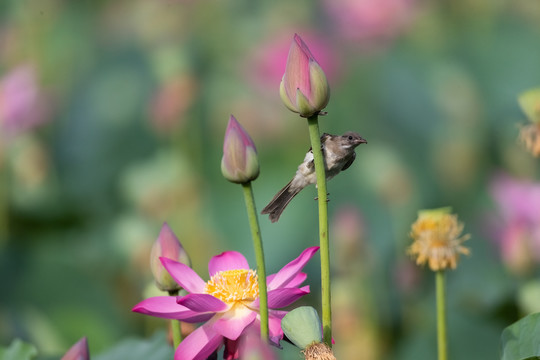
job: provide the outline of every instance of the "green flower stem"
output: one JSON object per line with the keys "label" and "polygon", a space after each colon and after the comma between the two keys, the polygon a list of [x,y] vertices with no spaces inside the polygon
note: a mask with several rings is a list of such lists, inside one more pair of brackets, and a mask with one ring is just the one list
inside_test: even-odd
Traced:
{"label": "green flower stem", "polygon": [[[7,242],[9,230],[8,225],[9,225],[8,218],[8,196],[9,192],[8,169],[8,165],[5,163],[6,159],[2,159],[0,154],[0,250]],[[2,163],[4,160],[4,164]]]}
{"label": "green flower stem", "polygon": [[260,229],[256,210],[251,182],[252,181],[242,184],[244,195],[252,236],[257,266],[259,288],[259,292],[261,331],[261,338],[267,342],[269,333],[268,326],[268,311],[266,279],[266,274],[263,248]]}
{"label": "green flower stem", "polygon": [[444,270],[440,270],[436,272],[436,291],[437,313],[437,325],[438,347],[438,360],[447,360],[447,346],[446,323],[445,300],[445,274]]}
{"label": "green flower stem", "polygon": [[[175,348],[179,347],[178,346],[181,342],[183,340],[181,330],[181,322],[182,321],[178,320],[171,319],[171,326],[172,332],[174,349]],[[178,291],[169,291],[169,295],[172,296],[176,296],[178,295]]]}
{"label": "green flower stem", "polygon": [[320,253],[321,257],[321,277],[322,309],[323,341],[330,347],[332,346],[331,311],[330,267],[330,257],[328,231],[327,191],[326,182],[326,175],[323,154],[322,154],[318,121],[318,114],[308,117],[308,125],[317,179],[319,218]]}

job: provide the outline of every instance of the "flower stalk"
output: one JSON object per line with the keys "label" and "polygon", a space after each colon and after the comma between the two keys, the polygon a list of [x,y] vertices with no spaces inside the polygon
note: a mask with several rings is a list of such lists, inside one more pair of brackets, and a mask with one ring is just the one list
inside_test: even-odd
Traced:
{"label": "flower stalk", "polygon": [[290,110],[307,119],[317,181],[319,217],[319,230],[321,257],[321,279],[323,340],[328,347],[332,347],[331,314],[330,269],[327,204],[326,175],[325,165],[321,147],[320,135],[318,121],[318,116],[329,102],[330,90],[326,76],[324,72],[305,43],[299,35],[295,34],[289,51],[284,75],[280,84],[280,96],[285,106]]}
{"label": "flower stalk", "polygon": [[457,215],[451,213],[451,207],[443,207],[443,208],[424,210],[419,211],[417,220],[412,224],[410,236],[415,240],[408,249],[408,253],[415,258],[417,266],[428,264],[430,269],[435,272],[436,288],[436,308],[437,326],[438,360],[447,360],[447,342],[445,296],[445,269],[456,269],[460,254],[468,255],[471,251],[461,244],[469,238],[468,234],[462,235],[464,225],[457,220]]}
{"label": "flower stalk", "polygon": [[437,328],[438,350],[438,360],[447,360],[447,346],[446,323],[445,294],[445,270],[436,271],[436,286]]}
{"label": "flower stalk", "polygon": [[[188,254],[185,250],[177,237],[167,223],[163,223],[158,237],[152,246],[150,258],[150,265],[157,288],[168,293],[169,297],[177,297],[181,288],[175,280],[163,265],[160,259],[164,257],[180,262],[191,267],[191,261]],[[182,340],[181,328],[181,324],[179,320],[171,319],[171,329],[174,347],[176,348]]]}
{"label": "flower stalk", "polygon": [[2,168],[2,160],[0,157],[0,248],[6,244],[8,239],[9,228],[8,213],[8,199],[9,189],[7,167],[6,163]]}
{"label": "flower stalk", "polygon": [[326,185],[326,175],[323,155],[321,148],[320,135],[318,121],[318,113],[308,117],[308,126],[312,150],[314,158],[314,162],[317,180],[319,219],[319,235],[320,245],[321,267],[322,318],[323,334],[323,341],[330,347],[332,346],[331,311],[330,267],[329,239],[328,234],[327,186]]}
{"label": "flower stalk", "polygon": [[259,163],[255,144],[249,135],[236,119],[231,114],[224,138],[223,155],[221,166],[223,176],[229,181],[242,185],[253,242],[257,265],[259,298],[260,306],[259,311],[261,331],[261,338],[266,342],[269,336],[269,330],[267,290],[266,275],[263,249],[260,228],[257,216],[251,182],[257,178],[259,174]]}
{"label": "flower stalk", "polygon": [[[181,321],[179,320],[171,319],[171,329],[173,341],[174,348],[177,348],[178,346],[181,342],[183,340],[181,330]],[[178,296],[179,292],[178,290],[172,290],[174,291],[169,291],[169,295],[174,297]]]}
{"label": "flower stalk", "polygon": [[243,192],[249,220],[252,236],[257,266],[259,290],[261,331],[261,337],[264,341],[268,340],[269,331],[268,326],[268,304],[267,297],[266,276],[264,254],[261,235],[260,228],[256,211],[251,180],[249,182],[242,184]]}

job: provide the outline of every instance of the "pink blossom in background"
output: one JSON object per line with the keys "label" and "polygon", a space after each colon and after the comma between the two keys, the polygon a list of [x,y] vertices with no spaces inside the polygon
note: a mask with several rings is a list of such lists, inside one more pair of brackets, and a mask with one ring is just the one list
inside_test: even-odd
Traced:
{"label": "pink blossom in background", "polygon": [[336,31],[340,38],[376,46],[381,45],[380,41],[390,40],[396,37],[405,27],[410,22],[416,0],[323,0],[323,5],[335,26]]}
{"label": "pink blossom in background", "polygon": [[[227,251],[212,258],[208,265],[210,280],[206,283],[187,265],[165,258],[161,258],[163,265],[180,286],[189,293],[184,296],[159,296],[146,299],[135,306],[132,311],[167,319],[176,319],[190,323],[205,322],[182,341],[175,351],[175,360],[203,360],[225,344],[225,359],[236,359],[242,351],[241,342],[243,335],[254,332],[260,334],[258,279],[256,272],[250,269],[247,261],[243,255],[234,251]],[[269,318],[269,335],[271,343],[278,345],[283,336],[281,321],[286,312],[277,309],[288,306],[309,292],[309,286],[299,287],[308,276],[301,271],[319,248],[312,247],[303,251],[297,258],[286,265],[277,273],[267,277]]]}
{"label": "pink blossom in background", "polygon": [[495,202],[502,221],[498,222],[496,231],[498,243],[502,258],[510,269],[519,273],[525,271],[534,263],[540,262],[540,183],[524,180],[519,180],[504,174],[499,174],[491,181],[490,192]]}
{"label": "pink blossom in background", "polygon": [[335,237],[337,241],[343,242],[343,245],[347,247],[361,247],[361,242],[365,235],[365,221],[363,215],[358,208],[352,205],[347,205],[337,208],[333,221],[333,227],[335,230],[334,238]]}
{"label": "pink blossom in background", "polygon": [[149,117],[152,125],[158,132],[167,134],[180,128],[185,124],[186,114],[194,102],[198,92],[198,84],[195,78],[190,74],[185,73],[167,80],[157,89],[153,96],[149,105]]}
{"label": "pink blossom in background", "polygon": [[19,134],[30,130],[46,121],[46,111],[45,100],[37,82],[37,75],[35,69],[30,65],[21,65],[3,75],[0,81],[0,138],[8,139]]}
{"label": "pink blossom in background", "polygon": [[540,184],[531,181],[515,179],[505,174],[499,174],[493,180],[490,187],[491,194],[499,207],[499,210],[505,221],[513,221],[518,220],[533,224],[540,222]]}
{"label": "pink blossom in background", "polygon": [[347,205],[337,208],[334,216],[332,220],[332,224],[331,228],[334,229],[333,241],[335,249],[336,262],[334,264],[340,272],[346,272],[359,265],[364,266],[368,263],[370,249],[368,249],[365,240],[365,223],[363,215],[358,208],[352,205]]}
{"label": "pink blossom in background", "polygon": [[69,349],[67,353],[60,359],[63,360],[90,360],[87,338],[83,337]]}

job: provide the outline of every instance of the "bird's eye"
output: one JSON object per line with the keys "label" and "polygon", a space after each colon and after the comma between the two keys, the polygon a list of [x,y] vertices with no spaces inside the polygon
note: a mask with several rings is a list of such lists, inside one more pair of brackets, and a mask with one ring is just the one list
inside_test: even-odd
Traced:
{"label": "bird's eye", "polygon": [[353,137],[349,135],[348,138],[350,140],[354,139],[353,138]]}

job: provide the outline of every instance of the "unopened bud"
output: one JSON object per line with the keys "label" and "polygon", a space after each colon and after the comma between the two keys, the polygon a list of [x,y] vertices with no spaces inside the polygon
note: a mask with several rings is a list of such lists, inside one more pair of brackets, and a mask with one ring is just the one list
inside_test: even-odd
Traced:
{"label": "unopened bud", "polygon": [[87,339],[86,337],[83,337],[69,349],[67,353],[60,359],[63,360],[88,360],[90,359],[88,346]]}
{"label": "unopened bud", "polygon": [[165,222],[162,227],[159,235],[152,248],[150,257],[151,261],[151,270],[158,288],[163,291],[176,291],[180,290],[180,286],[176,282],[162,264],[159,258],[163,257],[180,262],[189,266],[191,266],[191,262],[189,256],[172,230]]}
{"label": "unopened bud", "polygon": [[246,183],[256,179],[259,174],[259,163],[256,149],[253,141],[248,134],[242,127],[235,118],[231,114],[224,138],[223,155],[221,166],[222,174],[228,180],[234,183]]}
{"label": "unopened bud", "polygon": [[308,117],[318,113],[325,108],[329,101],[330,91],[326,75],[311,53],[308,47],[296,33],[290,48],[287,60],[285,72],[280,85],[280,96],[286,107],[304,117]]}

